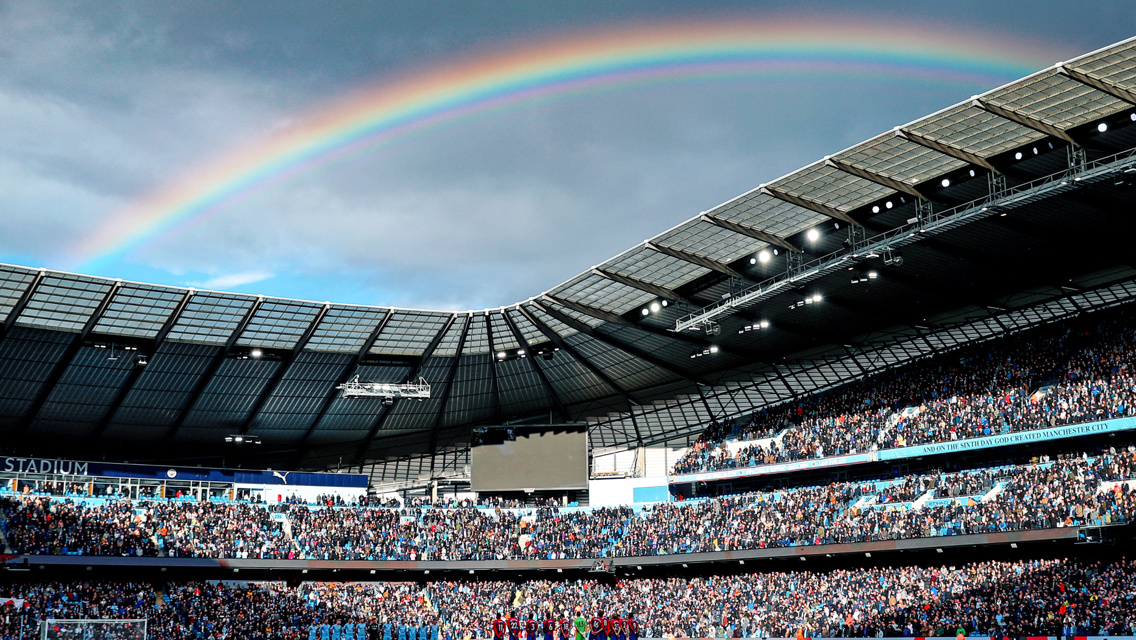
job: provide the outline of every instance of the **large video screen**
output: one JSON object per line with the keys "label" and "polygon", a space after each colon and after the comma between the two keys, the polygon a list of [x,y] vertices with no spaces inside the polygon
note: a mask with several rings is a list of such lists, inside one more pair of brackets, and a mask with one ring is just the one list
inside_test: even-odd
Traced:
{"label": "large video screen", "polygon": [[473,430],[471,442],[471,482],[473,491],[516,491],[529,489],[552,490],[583,489],[587,487],[588,475],[588,453],[586,425],[553,425],[480,427]]}

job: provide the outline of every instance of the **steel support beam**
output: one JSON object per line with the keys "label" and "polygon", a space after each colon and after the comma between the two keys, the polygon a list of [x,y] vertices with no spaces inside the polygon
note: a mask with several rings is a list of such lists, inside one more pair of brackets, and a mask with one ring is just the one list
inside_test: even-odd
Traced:
{"label": "steel support beam", "polygon": [[845,162],[830,158],[825,164],[842,172],[868,181],[924,200],[929,199],[924,194],[914,187],[903,182],[880,174],[865,170]]}
{"label": "steel support beam", "polygon": [[895,134],[900,137],[916,144],[954,158],[986,169],[991,172],[1000,173],[987,159],[971,152],[958,147],[948,145],[904,129],[896,129]]}
{"label": "steel support beam", "polygon": [[991,103],[980,98],[975,98],[970,103],[975,107],[1002,118],[1016,123],[1040,133],[1061,139],[1076,146],[1076,141],[1063,130],[1043,121]]}
{"label": "steel support beam", "polygon": [[591,271],[596,275],[659,297],[682,302],[699,308],[702,304],[672,289],[620,274],[600,268],[595,268]]}
{"label": "steel support beam", "polygon": [[705,222],[730,231],[794,252],[802,253],[804,251],[784,238],[777,235],[753,228],[705,213],[700,215],[700,219]]}
{"label": "steel support beam", "polygon": [[516,309],[531,322],[559,348],[569,354],[583,366],[599,378],[614,391],[623,397],[628,403],[641,404],[628,390],[619,385],[604,372],[581,354],[558,334],[521,306]]}
{"label": "steel support beam", "polygon": [[330,304],[325,303],[316,316],[291,350],[288,357],[275,372],[258,397],[241,427],[240,434],[248,433],[259,414],[263,409],[268,400],[276,390],[287,371],[294,363],[322,321],[330,310]]}
{"label": "steel support beam", "polygon": [[45,276],[46,271],[40,270],[27,288],[21,295],[14,306],[9,313],[4,323],[0,328],[0,339],[3,339],[10,331],[14,325],[19,315],[23,312],[35,291],[41,283]]}
{"label": "steel support beam", "polygon": [[541,359],[532,351],[531,347],[506,310],[502,310],[504,320],[518,343],[525,349],[527,357],[525,358],[536,372],[541,382],[550,403],[559,413],[563,419],[572,422],[572,417],[563,404],[537,361]]}
{"label": "steel support beam", "polygon": [[848,215],[840,210],[826,204],[803,198],[771,187],[766,186],[761,189],[765,194],[778,199],[846,223],[855,225],[860,224]]}
{"label": "steel support beam", "polygon": [[[143,372],[143,368],[135,367],[128,374],[127,378],[107,411],[99,422],[91,439],[96,442],[104,432]],[[151,359],[155,357],[159,348],[168,334],[181,316],[194,294],[194,289],[186,291],[176,308],[163,324],[153,340],[152,351],[150,355]]]}
{"label": "steel support beam", "polygon": [[490,348],[490,354],[491,369],[493,374],[491,392],[493,400],[494,416],[494,421],[498,423],[502,422],[503,418],[503,413],[500,395],[498,363],[496,347],[493,340],[493,331],[490,313],[484,313],[486,329],[487,341]]}
{"label": "steel support beam", "polygon": [[25,433],[37,418],[51,393],[74,359],[81,349],[84,342],[106,310],[114,296],[122,285],[122,281],[115,281],[86,322],[77,336],[67,346],[59,361],[55,363],[46,380],[39,390],[33,402],[18,428],[19,433]]}
{"label": "steel support beam", "polygon": [[224,345],[214,356],[191,392],[189,398],[173,424],[169,429],[164,438],[167,441],[172,440],[194,408],[210,382],[221,367],[241,335],[247,327],[252,318],[262,306],[264,300],[263,296],[258,296],[239,322],[237,326]]}
{"label": "steel support beam", "polygon": [[299,443],[296,455],[293,459],[292,468],[297,467],[303,450],[304,445],[314,432],[318,425],[326,415],[338,395],[336,387],[348,381],[357,369],[362,359],[368,354],[394,314],[393,310],[388,310],[384,316],[372,331],[361,347],[345,367],[337,382],[328,392],[320,409],[306,431]]}
{"label": "steel support beam", "polygon": [[612,337],[598,332],[588,325],[560,312],[543,302],[535,299],[532,303],[546,313],[579,332],[610,346],[621,350],[631,355],[670,373],[693,384],[708,384],[705,380],[684,371],[632,345],[626,344]]}
{"label": "steel support beam", "polygon": [[[367,435],[356,455],[357,461],[361,470],[365,463],[367,453],[379,431],[394,409],[394,403],[385,405],[370,427]],[[426,362],[432,355],[452,325],[456,321],[457,315],[453,314],[441,329],[432,339],[424,351],[418,363],[413,369],[409,377],[411,381],[417,380]],[[460,357],[460,349],[456,357]]]}
{"label": "steel support beam", "polygon": [[1115,98],[1136,106],[1136,92],[1121,87],[1071,68],[1064,65],[1059,65],[1058,68],[1059,73],[1082,84],[1090,87],[1107,94]]}
{"label": "steel support beam", "polygon": [[438,435],[453,389],[459,364],[470,329],[473,323],[473,314],[470,314],[460,336],[456,352],[447,377],[447,383],[444,389],[439,403],[436,417],[431,429],[429,449],[431,456],[431,477],[434,472],[434,458],[433,453],[437,444]]}
{"label": "steel support beam", "polygon": [[677,259],[683,260],[729,276],[745,280],[749,279],[739,272],[725,264],[720,263],[714,260],[682,250],[673,248],[648,241],[644,245],[649,249]]}

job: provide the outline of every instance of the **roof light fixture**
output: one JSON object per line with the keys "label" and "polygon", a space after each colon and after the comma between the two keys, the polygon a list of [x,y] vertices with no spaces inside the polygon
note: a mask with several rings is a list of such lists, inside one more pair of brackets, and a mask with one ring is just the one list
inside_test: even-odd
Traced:
{"label": "roof light fixture", "polygon": [[762,263],[768,263],[771,259],[771,253],[767,250],[761,250],[758,254],[757,259]]}
{"label": "roof light fixture", "polygon": [[806,235],[807,239],[811,242],[816,242],[819,238],[819,231],[814,228],[812,228],[807,231]]}

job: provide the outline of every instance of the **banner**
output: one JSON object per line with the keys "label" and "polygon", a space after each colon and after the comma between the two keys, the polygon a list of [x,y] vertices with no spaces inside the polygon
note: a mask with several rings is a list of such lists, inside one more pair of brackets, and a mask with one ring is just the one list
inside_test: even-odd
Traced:
{"label": "banner", "polygon": [[1136,429],[1136,417],[1124,417],[1110,420],[1017,432],[971,439],[890,449],[872,452],[716,471],[674,475],[667,477],[671,484],[714,481],[759,476],[883,461],[888,461],[932,455],[970,451],[1035,442],[1131,430]]}

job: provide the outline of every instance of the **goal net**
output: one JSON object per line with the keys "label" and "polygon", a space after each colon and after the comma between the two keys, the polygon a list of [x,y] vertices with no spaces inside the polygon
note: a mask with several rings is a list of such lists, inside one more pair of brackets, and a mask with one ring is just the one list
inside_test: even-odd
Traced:
{"label": "goal net", "polygon": [[40,624],[40,640],[147,640],[147,619],[48,619]]}

